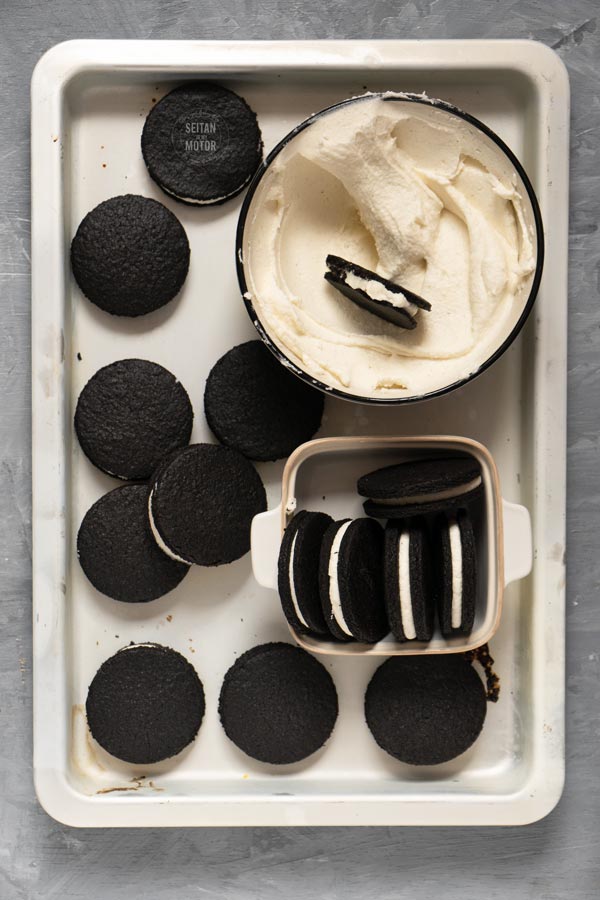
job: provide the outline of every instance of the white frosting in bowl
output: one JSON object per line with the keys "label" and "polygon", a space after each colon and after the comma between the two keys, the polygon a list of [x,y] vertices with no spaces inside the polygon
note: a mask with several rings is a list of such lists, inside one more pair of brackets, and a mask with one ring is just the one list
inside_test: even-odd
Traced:
{"label": "white frosting in bowl", "polygon": [[[310,376],[339,391],[368,398],[390,399],[418,396],[447,387],[477,371],[507,339],[520,319],[531,289],[536,263],[535,221],[529,196],[511,161],[489,136],[468,122],[442,108],[405,99],[385,100],[376,94],[341,105],[321,115],[284,145],[263,175],[248,207],[242,245],[247,294],[267,335],[288,358]],[[334,254],[366,267],[430,301],[431,311],[420,310],[414,331],[402,329],[355,306],[324,279],[326,254]]]}

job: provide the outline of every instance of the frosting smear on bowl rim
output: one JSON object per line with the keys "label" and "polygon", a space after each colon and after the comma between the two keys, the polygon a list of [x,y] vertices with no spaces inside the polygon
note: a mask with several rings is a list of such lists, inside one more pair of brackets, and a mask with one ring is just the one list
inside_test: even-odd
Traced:
{"label": "frosting smear on bowl rim", "polygon": [[[326,111],[284,143],[259,181],[247,211],[242,248],[248,297],[267,335],[288,358],[311,377],[344,393],[378,399],[420,396],[461,381],[481,367],[508,338],[521,317],[531,289],[536,266],[534,211],[525,187],[508,156],[480,128],[442,107],[396,95],[366,95]],[[354,306],[322,278],[328,253],[348,259],[428,300],[432,307],[409,332]]]}

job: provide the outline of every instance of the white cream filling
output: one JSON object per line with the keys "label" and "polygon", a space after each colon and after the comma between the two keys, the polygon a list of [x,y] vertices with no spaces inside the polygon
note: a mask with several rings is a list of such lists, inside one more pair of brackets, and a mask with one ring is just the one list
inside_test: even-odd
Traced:
{"label": "white cream filling", "polygon": [[349,637],[354,637],[345,620],[343,613],[339,589],[338,570],[338,562],[340,550],[343,538],[350,525],[352,524],[352,520],[349,521],[340,526],[334,538],[331,548],[328,566],[329,588],[329,597],[333,616],[340,629]]}
{"label": "white cream filling", "polygon": [[223,202],[241,192],[251,179],[251,175],[244,183],[242,187],[238,188],[234,191],[222,196],[205,200],[201,200],[194,198],[189,198],[175,193],[161,183],[160,186],[163,191],[176,199],[191,205],[214,205]]}
{"label": "white cream filling", "polygon": [[412,603],[410,572],[410,538],[408,530],[403,530],[399,539],[398,562],[399,580],[400,609],[403,629],[406,639],[411,640],[416,638],[416,631]]}
{"label": "white cream filling", "polygon": [[152,490],[149,496],[148,503],[148,512],[151,531],[156,542],[159,547],[167,556],[176,561],[183,563],[187,565],[191,565],[190,561],[179,556],[173,551],[172,551],[164,541],[155,524],[152,511],[152,499],[154,491]]}
{"label": "white cream filling", "polygon": [[455,520],[451,520],[449,524],[449,536],[452,570],[452,593],[451,616],[451,625],[453,629],[460,628],[462,621],[462,602],[463,580],[462,549],[462,544],[459,523]]}
{"label": "white cream filling", "polygon": [[344,279],[346,284],[353,289],[361,290],[368,294],[373,299],[389,303],[395,307],[406,309],[411,315],[415,316],[420,308],[410,302],[404,294],[391,291],[380,282],[376,280],[363,278],[352,272],[347,272]]}
{"label": "white cream filling", "polygon": [[439,500],[443,500],[452,499],[461,496],[470,492],[479,486],[482,482],[482,477],[478,476],[466,484],[436,492],[392,498],[373,498],[373,502],[378,504],[385,505],[401,506],[419,503],[427,503]]}
{"label": "white cream filling", "polygon": [[309,626],[301,612],[299,605],[295,588],[294,577],[293,573],[294,569],[294,562],[295,548],[298,535],[298,530],[293,539],[290,553],[290,557],[288,573],[290,592],[294,609],[297,617],[302,624],[307,628],[309,628]]}
{"label": "white cream filling", "polygon": [[160,187],[168,194],[176,199],[191,205],[214,205],[223,202],[227,199],[233,195],[231,194],[223,195],[223,196],[208,200],[199,200],[195,198],[189,198],[176,194],[169,190],[163,185]]}

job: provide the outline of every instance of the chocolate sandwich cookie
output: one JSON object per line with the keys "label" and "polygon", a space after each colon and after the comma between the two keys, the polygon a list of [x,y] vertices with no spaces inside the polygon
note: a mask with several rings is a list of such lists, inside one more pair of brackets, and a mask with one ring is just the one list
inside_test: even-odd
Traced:
{"label": "chocolate sandwich cookie", "polygon": [[181,562],[206,566],[216,566],[231,562],[243,556],[250,548],[250,530],[253,517],[266,509],[266,493],[260,477],[250,462],[233,449],[217,445],[194,444],[176,454],[159,468],[153,479],[149,503],[149,513],[151,529],[159,546],[168,556]]}
{"label": "chocolate sandwich cookie", "polygon": [[349,300],[366,311],[397,326],[411,330],[415,328],[417,324],[415,317],[419,310],[431,311],[430,303],[407,289],[362,266],[334,255],[329,254],[326,259],[328,270],[324,276],[326,280]]}
{"label": "chocolate sandwich cookie", "polygon": [[475,615],[477,588],[477,558],[475,538],[471,519],[466,511],[460,511],[455,514],[441,515],[436,522],[438,563],[439,595],[439,608],[438,612],[442,634],[447,637],[459,634],[468,634],[472,631]]}
{"label": "chocolate sandwich cookie", "polygon": [[354,640],[370,644],[381,640],[389,631],[384,602],[383,571],[383,532],[379,524],[371,519],[348,519],[331,523],[323,538],[320,557],[319,579],[321,600],[327,626],[334,637],[343,641]]}
{"label": "chocolate sandwich cookie", "polygon": [[384,538],[384,585],[387,614],[392,632],[399,642],[415,640],[428,642],[432,638],[434,626],[435,602],[430,541],[424,518],[387,522]]}
{"label": "chocolate sandwich cookie", "polygon": [[194,740],[204,717],[205,703],[203,686],[193,666],[179,652],[157,644],[139,644],[126,647],[104,662],[95,675],[89,687],[86,704],[87,721],[92,736],[107,752],[120,759],[133,764],[151,764],[175,756]]}
{"label": "chocolate sandwich cookie", "polygon": [[357,488],[359,495],[369,498],[363,505],[366,514],[378,518],[398,519],[443,510],[461,507],[479,497],[483,490],[481,467],[474,457],[455,457],[444,459],[440,458],[412,461],[384,467],[361,477],[358,481]]}
{"label": "chocolate sandwich cookie", "polygon": [[157,599],[175,588],[187,574],[189,567],[168,557],[158,548],[151,532],[148,520],[148,486],[141,484],[118,487],[102,497],[87,511],[79,530],[77,540],[77,553],[82,569],[93,586],[108,597],[122,602],[143,603]]}
{"label": "chocolate sandwich cookie", "polygon": [[365,698],[365,715],[368,726],[377,744],[387,753],[404,763],[415,765],[436,765],[453,759],[467,750],[480,734],[486,715],[486,690],[476,671],[461,655],[437,655],[424,657],[412,656],[398,656],[390,658],[377,669],[368,686]]}
{"label": "chocolate sandwich cookie", "polygon": [[158,364],[141,359],[126,359],[117,361],[102,368],[89,380],[79,396],[74,419],[75,429],[81,448],[93,464],[106,473],[125,480],[144,480],[150,477],[163,457],[189,443],[193,422],[193,411],[187,392],[173,374]]}
{"label": "chocolate sandwich cookie", "polygon": [[137,195],[125,195],[112,198],[101,203],[85,216],[78,228],[71,245],[71,265],[77,283],[85,296],[104,311],[117,316],[137,317],[151,312],[165,305],[179,293],[185,281],[189,266],[190,250],[186,232],[176,216],[156,200]]}
{"label": "chocolate sandwich cookie", "polygon": [[306,384],[281,365],[261,340],[254,340],[234,347],[215,364],[207,379],[204,400],[206,418],[213,433],[224,444],[238,450],[249,459],[264,461],[275,460],[286,457],[300,444],[310,439],[320,427],[324,406],[324,397],[322,393]]}
{"label": "chocolate sandwich cookie", "polygon": [[248,184],[262,160],[263,143],[256,115],[244,100],[233,92],[211,82],[196,82],[183,85],[170,92],[155,105],[147,116],[141,139],[142,154],[150,175],[163,191],[184,203],[195,205],[210,205],[219,204],[236,195]]}
{"label": "chocolate sandwich cookie", "polygon": [[268,643],[254,648],[243,654],[225,674],[219,701],[219,715],[226,734],[235,745],[253,759],[272,764],[290,764],[305,759],[323,746],[332,733],[338,714],[337,693],[332,679],[323,665],[302,649],[285,643]]}
{"label": "chocolate sandwich cookie", "polygon": [[288,621],[295,631],[304,634],[315,634],[319,636],[332,638],[325,621],[320,599],[319,586],[319,566],[321,546],[324,534],[333,521],[330,516],[319,512],[299,511],[285,529],[281,545],[278,564],[278,588],[283,610]]}

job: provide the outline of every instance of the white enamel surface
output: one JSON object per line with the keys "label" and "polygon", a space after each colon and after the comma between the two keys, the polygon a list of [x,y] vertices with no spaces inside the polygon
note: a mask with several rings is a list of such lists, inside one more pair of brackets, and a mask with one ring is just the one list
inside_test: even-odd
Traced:
{"label": "white enamel surface", "polygon": [[[545,48],[525,42],[373,42],[221,43],[157,42],[76,42],[51,50],[35,71],[32,106],[32,219],[34,772],[37,795],[50,814],[70,824],[84,826],[517,824],[544,816],[560,795],[563,771],[564,459],[567,159],[568,88],[560,62]],[[249,556],[218,569],[193,569],[174,592],[149,604],[120,605],[96,593],[80,571],[75,555],[75,531],[89,506],[118,483],[92,468],[75,443],[70,423],[78,391],[101,365],[133,355],[155,360],[173,371],[190,393],[196,413],[192,440],[212,440],[202,416],[203,383],[214,361],[236,343],[256,336],[239,298],[234,268],[234,235],[241,197],[218,208],[192,209],[167,198],[147,176],[137,147],[144,115],[153,98],[199,70],[241,92],[258,114],[267,150],[310,112],[363,90],[399,85],[449,99],[489,124],[521,157],[535,184],[549,230],[545,276],[538,303],[521,340],[487,374],[456,394],[397,411],[329,401],[322,434],[464,434],[489,446],[498,464],[504,496],[531,509],[535,556],[531,577],[509,586],[500,628],[491,644],[504,690],[499,704],[490,707],[483,735],[465,756],[434,771],[406,768],[380,752],[364,726],[363,693],[380,657],[324,657],[340,695],[340,718],[324,751],[306,763],[281,770],[251,762],[223,737],[215,702],[226,670],[240,653],[262,640],[292,640],[275,595],[253,579]],[[131,190],[156,198],[175,212],[188,232],[192,248],[191,273],[179,299],[147,319],[125,322],[108,318],[81,298],[69,276],[66,243],[83,215],[102,199]],[[160,641],[183,653],[196,667],[207,691],[207,713],[197,740],[180,758],[145,771],[115,761],[88,745],[82,711],[88,685],[101,662],[130,641]],[[254,571],[273,586],[280,533],[281,464],[260,464],[274,516],[254,523],[253,534],[264,536],[267,546],[253,553]],[[297,500],[341,518],[361,514],[361,503],[333,465],[325,470],[326,485],[299,478]],[[370,470],[372,459],[356,464],[353,477]],[[141,788],[131,778],[147,774]],[[97,794],[119,786],[128,790]]]}

